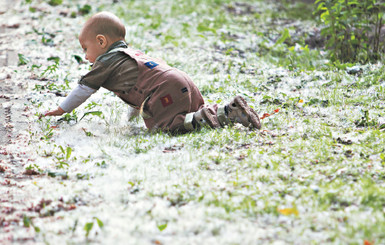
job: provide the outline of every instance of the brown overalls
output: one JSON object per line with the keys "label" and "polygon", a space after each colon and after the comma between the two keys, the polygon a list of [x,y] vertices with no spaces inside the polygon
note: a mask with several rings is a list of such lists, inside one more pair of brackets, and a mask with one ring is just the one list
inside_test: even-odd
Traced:
{"label": "brown overalls", "polygon": [[[197,111],[204,106],[204,100],[199,90],[186,73],[169,66],[162,61],[148,56],[139,51],[129,48],[119,49],[118,52],[123,52],[128,55],[137,62],[139,71],[136,85],[127,93],[118,94],[120,98],[137,109],[143,109],[143,116],[146,126],[150,129],[160,129],[173,132],[184,132],[189,130],[184,127],[186,114]],[[216,113],[215,105],[212,110],[213,114]]]}

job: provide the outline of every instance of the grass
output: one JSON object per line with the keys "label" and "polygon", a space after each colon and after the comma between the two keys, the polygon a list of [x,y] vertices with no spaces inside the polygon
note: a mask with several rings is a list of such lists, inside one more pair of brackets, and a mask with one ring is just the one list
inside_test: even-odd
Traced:
{"label": "grass", "polygon": [[[237,94],[242,94],[260,115],[280,109],[278,113],[264,119],[262,131],[250,131],[238,125],[221,129],[203,129],[198,132],[175,136],[164,133],[152,133],[145,130],[142,119],[127,121],[128,107],[107,91],[100,91],[68,117],[88,116],[76,123],[57,123],[55,119],[44,118],[33,121],[30,137],[30,147],[37,151],[32,165],[42,173],[65,170],[68,175],[66,180],[56,177],[40,177],[33,180],[40,189],[39,195],[58,201],[64,195],[65,205],[75,205],[76,209],[56,214],[61,218],[54,221],[34,216],[34,224],[41,229],[35,239],[53,244],[64,239],[70,244],[115,242],[122,244],[129,239],[134,244],[181,244],[210,243],[219,244],[269,244],[280,241],[286,244],[363,244],[365,240],[378,244],[385,243],[384,191],[384,134],[376,125],[384,115],[383,63],[362,65],[362,74],[347,74],[346,66],[330,64],[324,60],[321,50],[306,48],[304,36],[294,34],[298,26],[306,31],[315,25],[305,14],[293,28],[295,13],[303,11],[299,4],[292,7],[288,1],[280,7],[269,1],[219,1],[215,0],[183,1],[127,1],[112,5],[100,5],[99,10],[113,11],[122,18],[127,26],[127,41],[135,47],[156,56],[185,71],[193,78],[208,103],[224,103]],[[27,57],[30,62],[22,67],[26,70],[43,65],[40,74],[50,80],[32,80],[29,92],[33,98],[29,106],[38,113],[63,99],[46,91],[50,88],[67,92],[88,69],[87,65],[61,58],[54,68],[45,73],[43,68],[53,64],[46,58]],[[74,35],[71,42],[57,48],[60,55],[74,48],[73,55],[80,51]],[[277,44],[287,28],[290,38]],[[64,1],[63,7],[71,8],[73,3]],[[42,13],[42,19],[50,20],[50,15]],[[61,42],[56,35],[51,42]],[[41,36],[31,32],[38,41]]]}

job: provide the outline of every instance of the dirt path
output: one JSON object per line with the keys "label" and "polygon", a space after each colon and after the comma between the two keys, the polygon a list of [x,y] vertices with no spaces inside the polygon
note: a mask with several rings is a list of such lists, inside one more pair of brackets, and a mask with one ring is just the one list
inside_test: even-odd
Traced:
{"label": "dirt path", "polygon": [[[30,64],[41,64],[44,68],[52,63],[46,59],[53,56],[65,57],[66,52],[54,45],[43,45],[41,33],[34,32],[34,27],[43,33],[45,23],[51,22],[50,18],[56,19],[59,15],[53,7],[43,2],[39,2],[35,5],[41,12],[48,13],[43,21],[35,17],[41,14],[33,14],[29,9],[30,5],[23,4],[24,0],[0,0],[0,244],[40,244],[48,239],[51,243],[52,238],[47,238],[46,234],[54,236],[64,230],[67,225],[64,221],[58,226],[52,225],[63,218],[55,215],[56,212],[67,212],[72,211],[85,202],[90,205],[100,199],[93,197],[88,201],[84,195],[82,200],[75,195],[63,200],[69,190],[59,192],[58,188],[66,187],[61,185],[61,176],[56,178],[45,171],[39,172],[34,168],[27,167],[41,165],[41,160],[36,160],[37,150],[41,143],[36,133],[36,110],[29,108],[32,100],[37,101],[33,94],[38,92],[33,90],[34,84],[40,82],[33,73]],[[83,20],[69,17],[64,19],[62,24],[68,29],[75,28],[77,34],[78,22]],[[74,39],[72,35],[64,36],[59,35],[55,41],[64,43],[61,48],[69,43],[73,45]],[[19,54],[25,55],[30,63],[19,67]],[[82,227],[78,229],[81,239],[84,240],[84,233]],[[64,7],[59,8],[64,15],[71,12]],[[77,222],[70,224],[73,228],[71,233],[73,237]],[[48,231],[51,227],[54,232],[38,232],[41,230]],[[68,5],[77,10],[78,6]],[[69,38],[71,42],[62,41]],[[61,244],[58,240],[53,244]],[[70,184],[67,189],[73,189]]]}
{"label": "dirt path", "polygon": [[[34,199],[31,194],[23,190],[24,182],[32,177],[25,174],[25,166],[28,161],[29,154],[25,152],[28,145],[28,130],[29,124],[27,118],[31,115],[26,106],[26,89],[22,82],[17,79],[14,70],[17,70],[18,58],[17,53],[9,42],[11,36],[16,37],[18,24],[3,24],[0,28],[0,243],[4,244],[18,242],[24,242],[32,238],[27,231],[23,237],[16,240],[12,239],[15,233],[26,232],[22,230],[23,216],[28,210],[29,201]],[[6,1],[0,1],[0,12],[2,12],[14,2],[10,0]]]}

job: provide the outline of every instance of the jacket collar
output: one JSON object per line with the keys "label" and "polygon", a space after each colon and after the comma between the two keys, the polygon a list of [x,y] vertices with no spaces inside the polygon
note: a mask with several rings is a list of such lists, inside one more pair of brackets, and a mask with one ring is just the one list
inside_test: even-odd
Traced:
{"label": "jacket collar", "polygon": [[128,47],[126,43],[124,42],[126,41],[121,40],[119,41],[118,41],[112,44],[109,48],[106,53],[107,53],[112,50],[118,48],[126,48]]}

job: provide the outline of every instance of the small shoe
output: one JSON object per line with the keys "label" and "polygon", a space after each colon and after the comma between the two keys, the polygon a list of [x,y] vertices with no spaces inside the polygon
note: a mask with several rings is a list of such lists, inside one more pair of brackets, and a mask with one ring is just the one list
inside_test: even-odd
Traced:
{"label": "small shoe", "polygon": [[258,115],[253,109],[249,107],[246,101],[243,97],[239,96],[237,96],[226,106],[227,112],[227,119],[232,123],[241,123],[243,126],[251,128],[255,128],[260,129],[261,127],[260,119],[259,119]]}
{"label": "small shoe", "polygon": [[218,119],[211,113],[210,112],[208,108],[203,108],[196,112],[195,112],[193,116],[196,123],[197,122],[199,125],[199,127],[203,127],[208,126],[212,128],[216,128],[220,127],[220,125]]}

